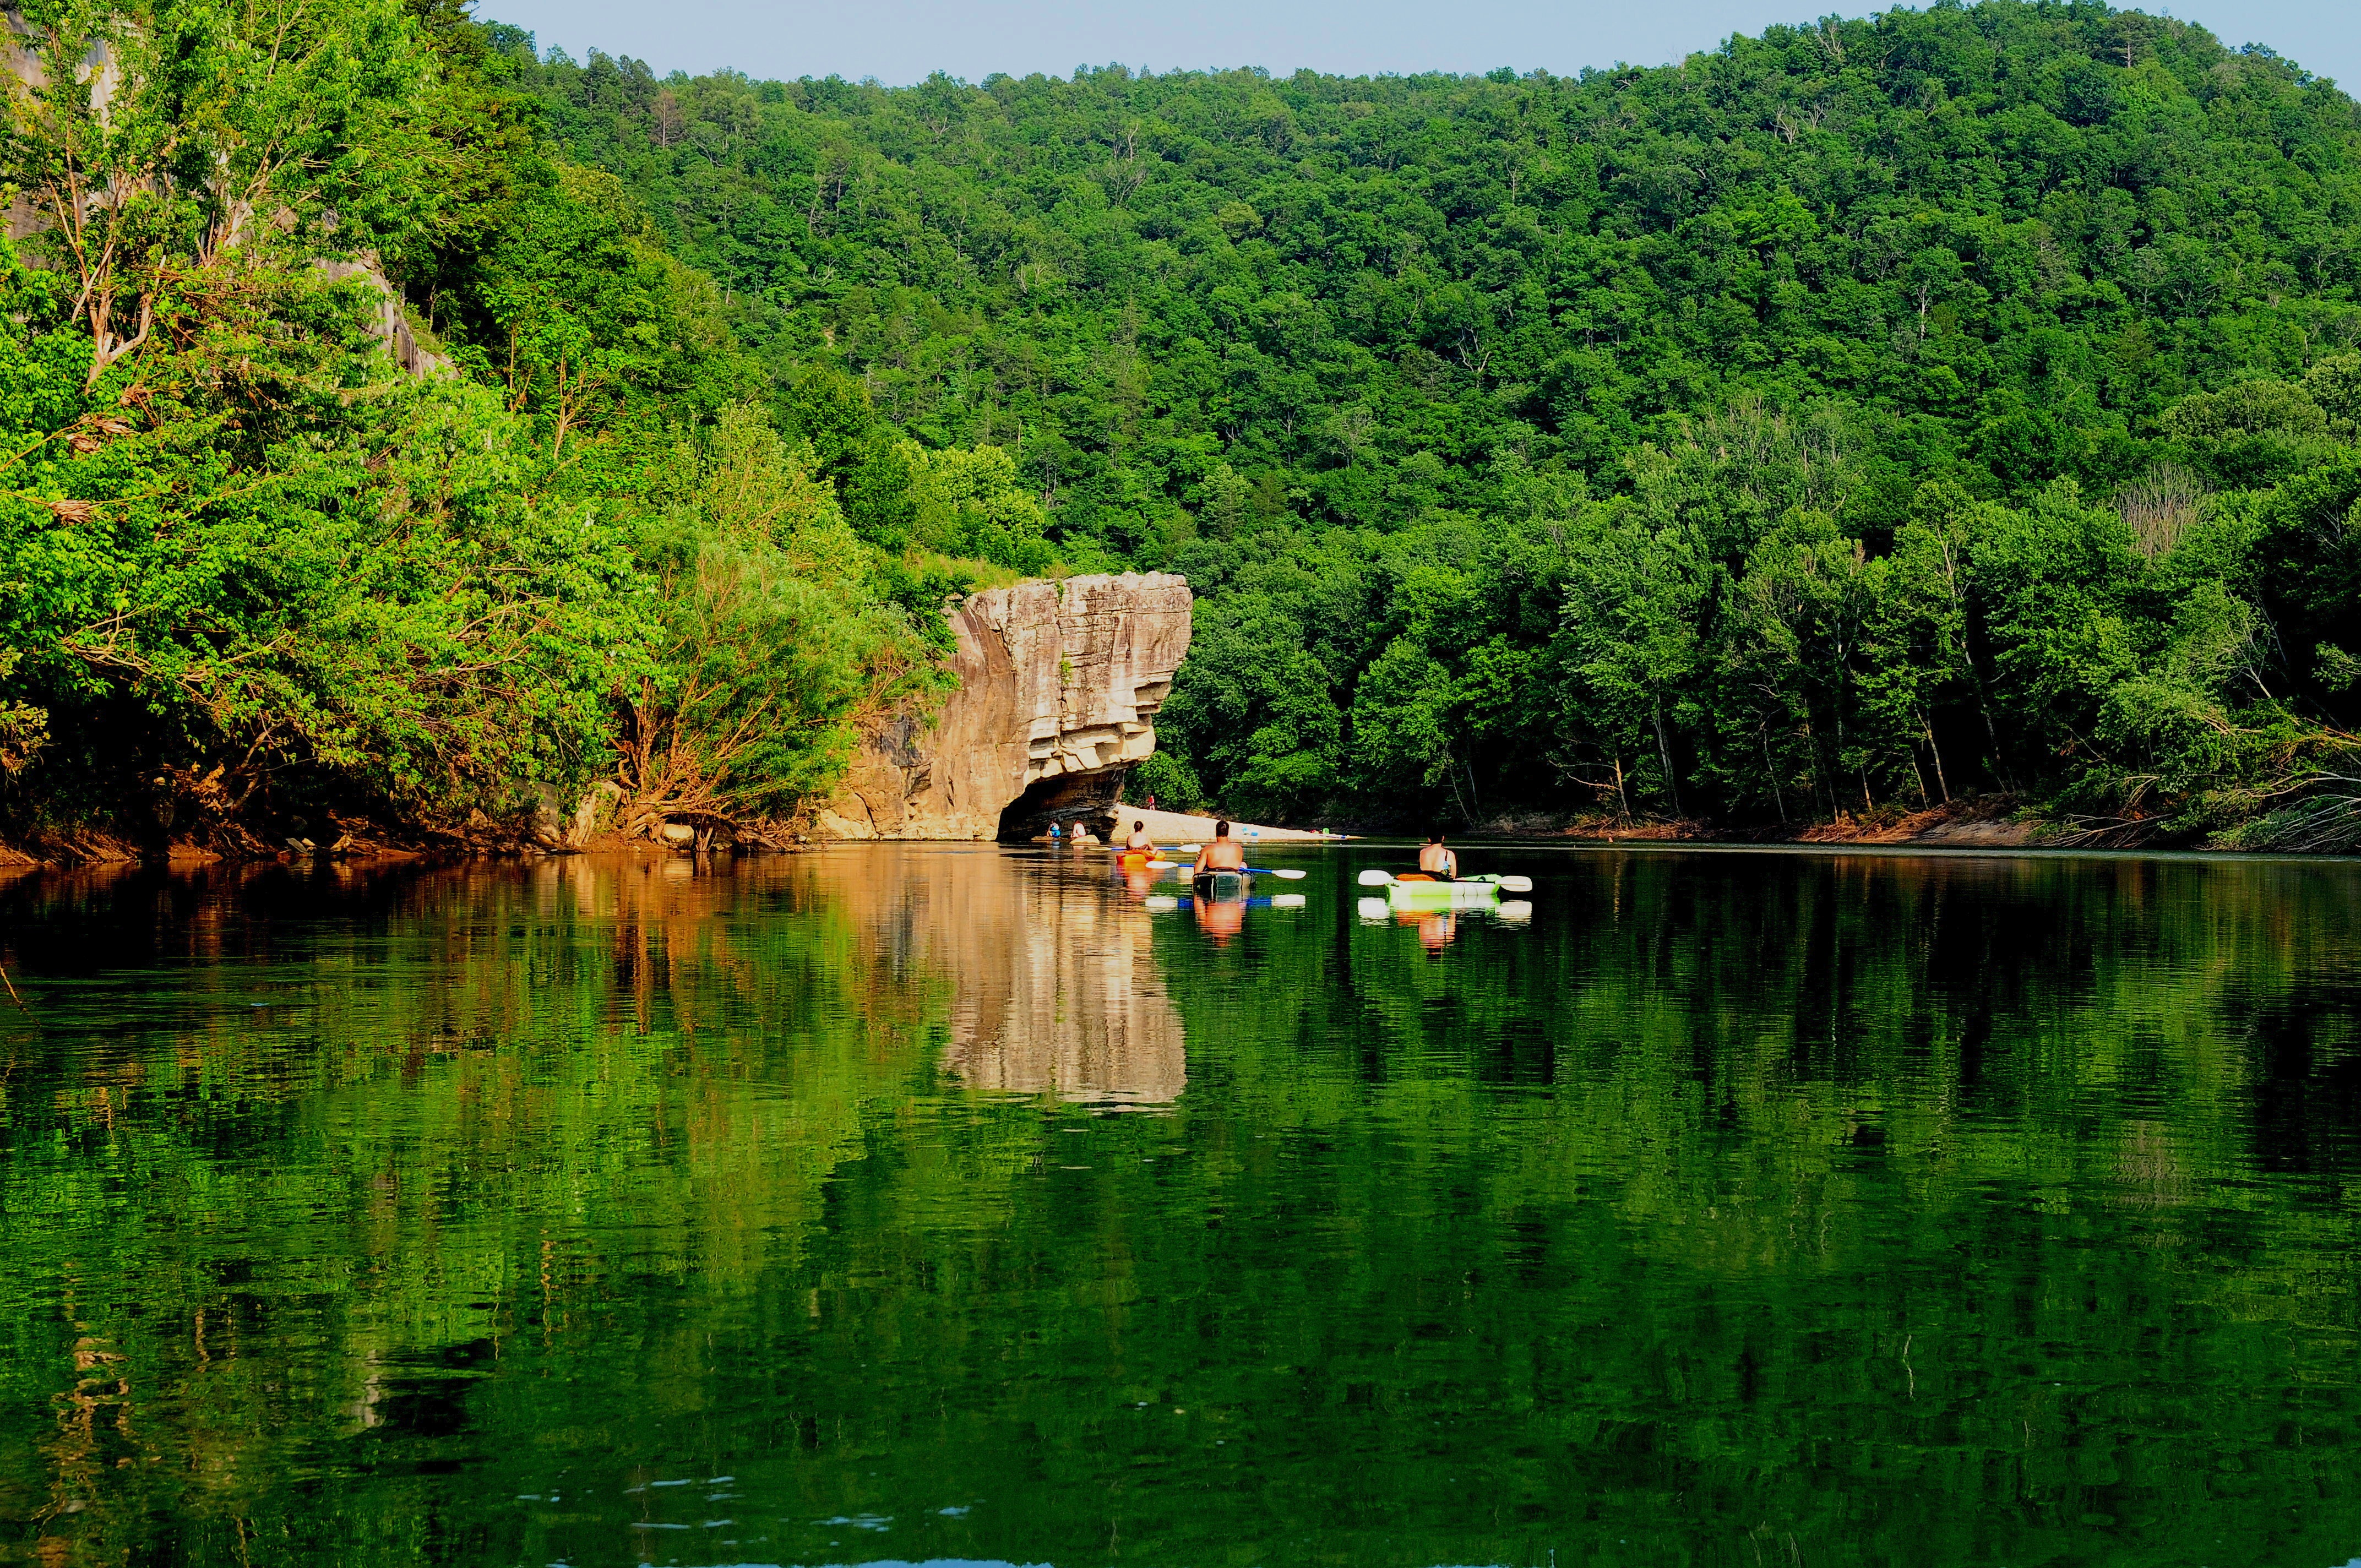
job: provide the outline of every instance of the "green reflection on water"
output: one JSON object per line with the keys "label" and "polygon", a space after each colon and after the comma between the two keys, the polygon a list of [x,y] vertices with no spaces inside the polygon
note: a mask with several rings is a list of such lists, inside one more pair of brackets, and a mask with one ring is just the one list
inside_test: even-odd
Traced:
{"label": "green reflection on water", "polygon": [[1089,862],[974,848],[870,848],[719,871],[582,859],[518,868],[21,880],[0,890],[0,957],[33,1010],[0,1012],[0,1562],[808,1563],[961,1556],[1039,1563],[2342,1563],[2361,1550],[2352,1413],[2360,1374],[2350,1178],[2361,1157],[2355,865],[2338,863],[1533,851],[1531,920],[1364,918],[1351,876],[1377,852],[1306,852],[1305,908],[1154,912]]}

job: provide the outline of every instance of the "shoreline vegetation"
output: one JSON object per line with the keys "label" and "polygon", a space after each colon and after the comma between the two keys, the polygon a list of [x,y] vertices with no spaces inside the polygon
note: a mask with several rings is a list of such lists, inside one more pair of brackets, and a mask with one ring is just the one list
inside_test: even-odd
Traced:
{"label": "shoreline vegetation", "polygon": [[697,838],[788,846],[871,721],[940,692],[946,597],[1031,575],[1178,570],[1198,594],[1195,641],[1130,791],[1246,819],[1329,827],[1595,820],[1612,832],[1809,840],[1959,830],[2091,844],[2342,850],[2361,832],[2361,109],[2297,64],[2177,20],[2093,4],[1994,0],[1761,30],[1663,68],[1356,78],[1236,71],[876,84],[672,74],[595,52],[579,63],[451,0],[364,0],[335,8],[38,2],[26,5],[0,170],[15,193],[0,277],[0,840],[36,855],[315,852],[341,842],[494,846]]}
{"label": "shoreline vegetation", "polygon": [[[2114,824],[2090,825],[2045,817],[2015,796],[1993,795],[1916,811],[1892,809],[1777,830],[1734,832],[1700,820],[1622,818],[1606,812],[1513,812],[1471,823],[1454,836],[1461,840],[1562,840],[1579,845],[1653,844],[1726,848],[1836,846],[1850,847],[2057,850],[2126,849],[2150,846],[2154,839]],[[697,852],[693,843],[671,844],[609,828],[572,843],[488,822],[471,830],[390,831],[365,824],[328,843],[268,845],[257,840],[226,846],[182,839],[162,849],[98,832],[0,846],[0,874],[34,870],[164,864],[179,869],[240,861],[371,863],[614,853],[685,854]],[[1423,829],[1403,819],[1383,818],[1356,823],[1351,828],[1263,828],[1268,844],[1297,848],[1392,837],[1413,842]],[[794,853],[822,847],[800,834],[708,842],[704,852]],[[1115,811],[1126,820],[1142,809],[1120,803]],[[1166,812],[1159,817],[1180,822],[1185,816]],[[1111,855],[1112,844],[1093,846]]]}

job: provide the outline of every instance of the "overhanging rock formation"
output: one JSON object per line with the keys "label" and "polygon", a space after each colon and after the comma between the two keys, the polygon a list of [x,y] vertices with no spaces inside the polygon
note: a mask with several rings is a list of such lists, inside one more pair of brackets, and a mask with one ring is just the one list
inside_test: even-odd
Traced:
{"label": "overhanging rock formation", "polygon": [[1169,574],[1123,574],[1028,582],[974,594],[950,614],[959,685],[936,715],[898,715],[867,735],[844,784],[817,817],[822,833],[846,839],[981,839],[1031,837],[1051,820],[1105,819],[1128,770],[1154,750],[1153,722],[1191,641],[1191,598],[1184,577]]}

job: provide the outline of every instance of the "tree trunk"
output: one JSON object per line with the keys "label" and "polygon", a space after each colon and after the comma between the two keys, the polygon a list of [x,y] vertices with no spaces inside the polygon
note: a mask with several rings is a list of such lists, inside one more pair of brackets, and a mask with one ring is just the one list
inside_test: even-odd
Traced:
{"label": "tree trunk", "polygon": [[1455,801],[1464,824],[1472,827],[1474,820],[1467,800],[1461,795],[1458,773],[1453,762],[1446,753],[1445,760],[1444,775],[1452,790]]}
{"label": "tree trunk", "polygon": [[1662,711],[1661,697],[1653,701],[1654,728],[1660,749],[1660,756],[1664,772],[1666,786],[1672,801],[1675,817],[1686,817],[1686,813],[1681,802]]}
{"label": "tree trunk", "polygon": [[1979,707],[1983,718],[1992,750],[1992,762],[1994,777],[2004,789],[2014,789],[2005,767],[1992,710],[1979,677],[1976,684]]}
{"label": "tree trunk", "polygon": [[1788,820],[1784,805],[1784,795],[1780,788],[1775,770],[1767,743],[1767,727],[1759,727],[1758,734],[1765,760],[1766,778],[1773,791],[1774,800],[1784,827]]}
{"label": "tree trunk", "polygon": [[[1824,781],[1824,769],[1817,735],[1807,716],[1802,728],[1810,760],[1811,801],[1813,811],[1817,814],[1820,802],[1820,793]],[[1831,817],[1837,814],[1833,786],[1828,787],[1828,799]]]}
{"label": "tree trunk", "polygon": [[1931,723],[1922,711],[1922,731],[1925,737],[1927,748],[1936,768],[1938,787],[1943,804],[1949,805],[1950,801],[1942,759],[1931,729]]}

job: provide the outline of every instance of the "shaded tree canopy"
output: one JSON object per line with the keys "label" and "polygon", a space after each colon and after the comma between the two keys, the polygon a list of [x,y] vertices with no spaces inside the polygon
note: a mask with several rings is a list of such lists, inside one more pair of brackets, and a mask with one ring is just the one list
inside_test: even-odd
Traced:
{"label": "shaded tree canopy", "polygon": [[2265,49],[2231,50],[2196,26],[2092,3],[1985,2],[1766,29],[1662,69],[1383,77],[1104,71],[911,86],[654,75],[631,60],[534,58],[522,33],[497,28],[568,155],[621,175],[675,247],[719,280],[731,319],[783,387],[819,367],[861,383],[881,416],[925,445],[1006,447],[1074,564],[1177,566],[1207,596],[1159,775],[1248,809],[1302,812],[1583,799],[1773,820],[1999,786],[2068,792],[2102,815],[2270,777],[2345,718],[2350,560],[2294,517],[2340,516],[2361,333],[2361,121],[2346,94]]}
{"label": "shaded tree canopy", "polygon": [[[933,684],[939,587],[961,579],[958,562],[914,567],[853,533],[811,443],[785,440],[713,281],[674,256],[621,181],[563,158],[490,34],[448,5],[42,1],[24,6],[0,148],[18,244],[0,247],[0,833],[34,840],[96,827],[154,848],[179,837],[250,847],[301,834],[321,844],[391,819],[429,826],[564,815],[593,781],[618,784],[624,825],[650,831],[668,817],[767,832],[840,771],[863,718]],[[1005,545],[1000,533],[952,519],[948,540]],[[993,471],[992,451],[936,458]]]}
{"label": "shaded tree canopy", "polygon": [[[1790,824],[2004,790],[2118,828],[2329,844],[2347,838],[2359,628],[2346,516],[2361,495],[2361,120],[2350,97],[2271,52],[2105,4],[1988,0],[1763,30],[1663,69],[1371,78],[1104,70],[910,86],[656,75],[631,60],[538,54],[528,34],[423,0],[304,16],[284,60],[253,43],[276,15],[183,7],[31,6],[52,53],[109,37],[135,69],[110,124],[77,85],[16,95],[8,171],[36,209],[82,215],[26,242],[16,289],[10,671],[0,674],[0,757],[16,791],[109,799],[108,770],[452,805],[626,770],[651,801],[779,812],[826,782],[859,717],[925,683],[943,594],[1017,572],[1159,566],[1184,571],[1201,593],[1199,641],[1167,708],[1157,788],[1257,814],[1489,816],[1531,806]],[[423,585],[483,559],[455,542],[430,570],[365,574],[413,547],[423,482],[392,480],[415,418],[456,451],[515,454],[480,502],[526,556],[466,589]],[[376,266],[455,377],[380,398],[354,269]],[[117,709],[146,715],[136,764],[110,740],[69,767],[75,737]],[[386,629],[537,581],[535,609]],[[762,562],[706,479],[730,472],[729,494],[764,493]],[[222,528],[252,505],[251,536],[212,550],[156,506]],[[704,739],[659,767],[654,733],[692,711]],[[744,739],[777,721],[817,738],[808,757]],[[473,638],[539,629],[498,663],[465,652]],[[820,669],[785,653],[787,637],[838,650]],[[121,200],[56,201],[76,178]],[[741,635],[781,656],[725,657]],[[579,624],[576,653],[539,635]]]}

